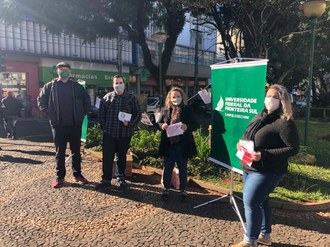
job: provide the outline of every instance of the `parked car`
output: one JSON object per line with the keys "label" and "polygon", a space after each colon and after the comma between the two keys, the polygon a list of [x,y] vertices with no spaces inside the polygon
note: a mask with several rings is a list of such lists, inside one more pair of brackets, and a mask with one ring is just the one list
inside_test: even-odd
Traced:
{"label": "parked car", "polygon": [[153,97],[148,97],[147,100],[147,113],[151,113],[159,111],[161,107],[160,104],[160,98],[157,96],[151,96]]}
{"label": "parked car", "polygon": [[305,108],[307,105],[307,104],[306,100],[297,100],[295,103],[295,105],[301,108]]}
{"label": "parked car", "polygon": [[155,117],[154,113],[157,112],[159,112],[161,110],[160,99],[158,96],[152,96],[147,98],[147,112],[152,123],[155,123]]}

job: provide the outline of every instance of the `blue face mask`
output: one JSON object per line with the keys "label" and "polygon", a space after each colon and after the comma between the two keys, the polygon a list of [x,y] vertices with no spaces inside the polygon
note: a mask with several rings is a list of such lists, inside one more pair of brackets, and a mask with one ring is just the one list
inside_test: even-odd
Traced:
{"label": "blue face mask", "polygon": [[125,85],[123,84],[115,84],[114,87],[115,92],[118,93],[122,93],[124,91],[125,87]]}

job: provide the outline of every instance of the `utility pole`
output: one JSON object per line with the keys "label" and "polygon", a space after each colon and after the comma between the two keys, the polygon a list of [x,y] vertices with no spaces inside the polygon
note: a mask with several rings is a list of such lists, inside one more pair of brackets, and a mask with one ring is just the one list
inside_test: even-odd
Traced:
{"label": "utility pole", "polygon": [[0,51],[0,72],[5,72],[6,70],[6,65],[5,67],[6,62],[5,57],[5,53],[2,51]]}
{"label": "utility pole", "polygon": [[122,30],[120,30],[118,35],[117,38],[117,66],[118,74],[121,75],[122,75],[122,40],[121,36],[122,34]]}
{"label": "utility pole", "polygon": [[197,23],[195,31],[194,29],[195,35],[195,48],[194,65],[194,94],[198,92],[198,88],[199,82],[198,76],[199,72],[198,71],[198,66],[199,62],[198,61],[198,54],[199,44],[198,46],[199,38],[199,32],[198,16],[197,19]]}

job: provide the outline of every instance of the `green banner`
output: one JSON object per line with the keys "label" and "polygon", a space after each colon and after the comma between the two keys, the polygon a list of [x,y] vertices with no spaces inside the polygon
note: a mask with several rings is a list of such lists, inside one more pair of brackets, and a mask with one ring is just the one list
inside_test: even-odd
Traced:
{"label": "green banner", "polygon": [[[88,118],[89,117],[85,116],[83,121],[82,128],[81,141],[86,142],[87,136],[88,122]],[[80,84],[85,88],[86,88],[86,82],[84,81],[79,81]]]}
{"label": "green banner", "polygon": [[265,90],[266,79],[267,59],[259,60],[247,61],[228,63],[228,61],[222,64],[211,65],[212,93],[212,102],[213,116],[212,125],[211,148],[210,160],[216,163],[241,174],[242,172],[240,161],[236,156],[237,151],[236,146],[237,142],[241,139],[246,127],[255,115],[263,109],[263,105]]}

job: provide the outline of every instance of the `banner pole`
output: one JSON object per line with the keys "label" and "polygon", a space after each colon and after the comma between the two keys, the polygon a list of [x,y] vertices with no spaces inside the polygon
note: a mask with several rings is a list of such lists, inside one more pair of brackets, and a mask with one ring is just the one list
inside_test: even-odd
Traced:
{"label": "banner pole", "polygon": [[234,211],[237,215],[243,227],[245,233],[246,231],[246,229],[245,224],[242,217],[237,205],[235,198],[235,197],[241,200],[243,200],[239,197],[234,195],[233,189],[234,171],[232,170],[230,170],[230,180],[231,178],[230,185],[230,189],[229,193],[220,197],[204,203],[193,207],[193,209],[195,209],[212,203],[223,199],[229,197],[229,201]]}

